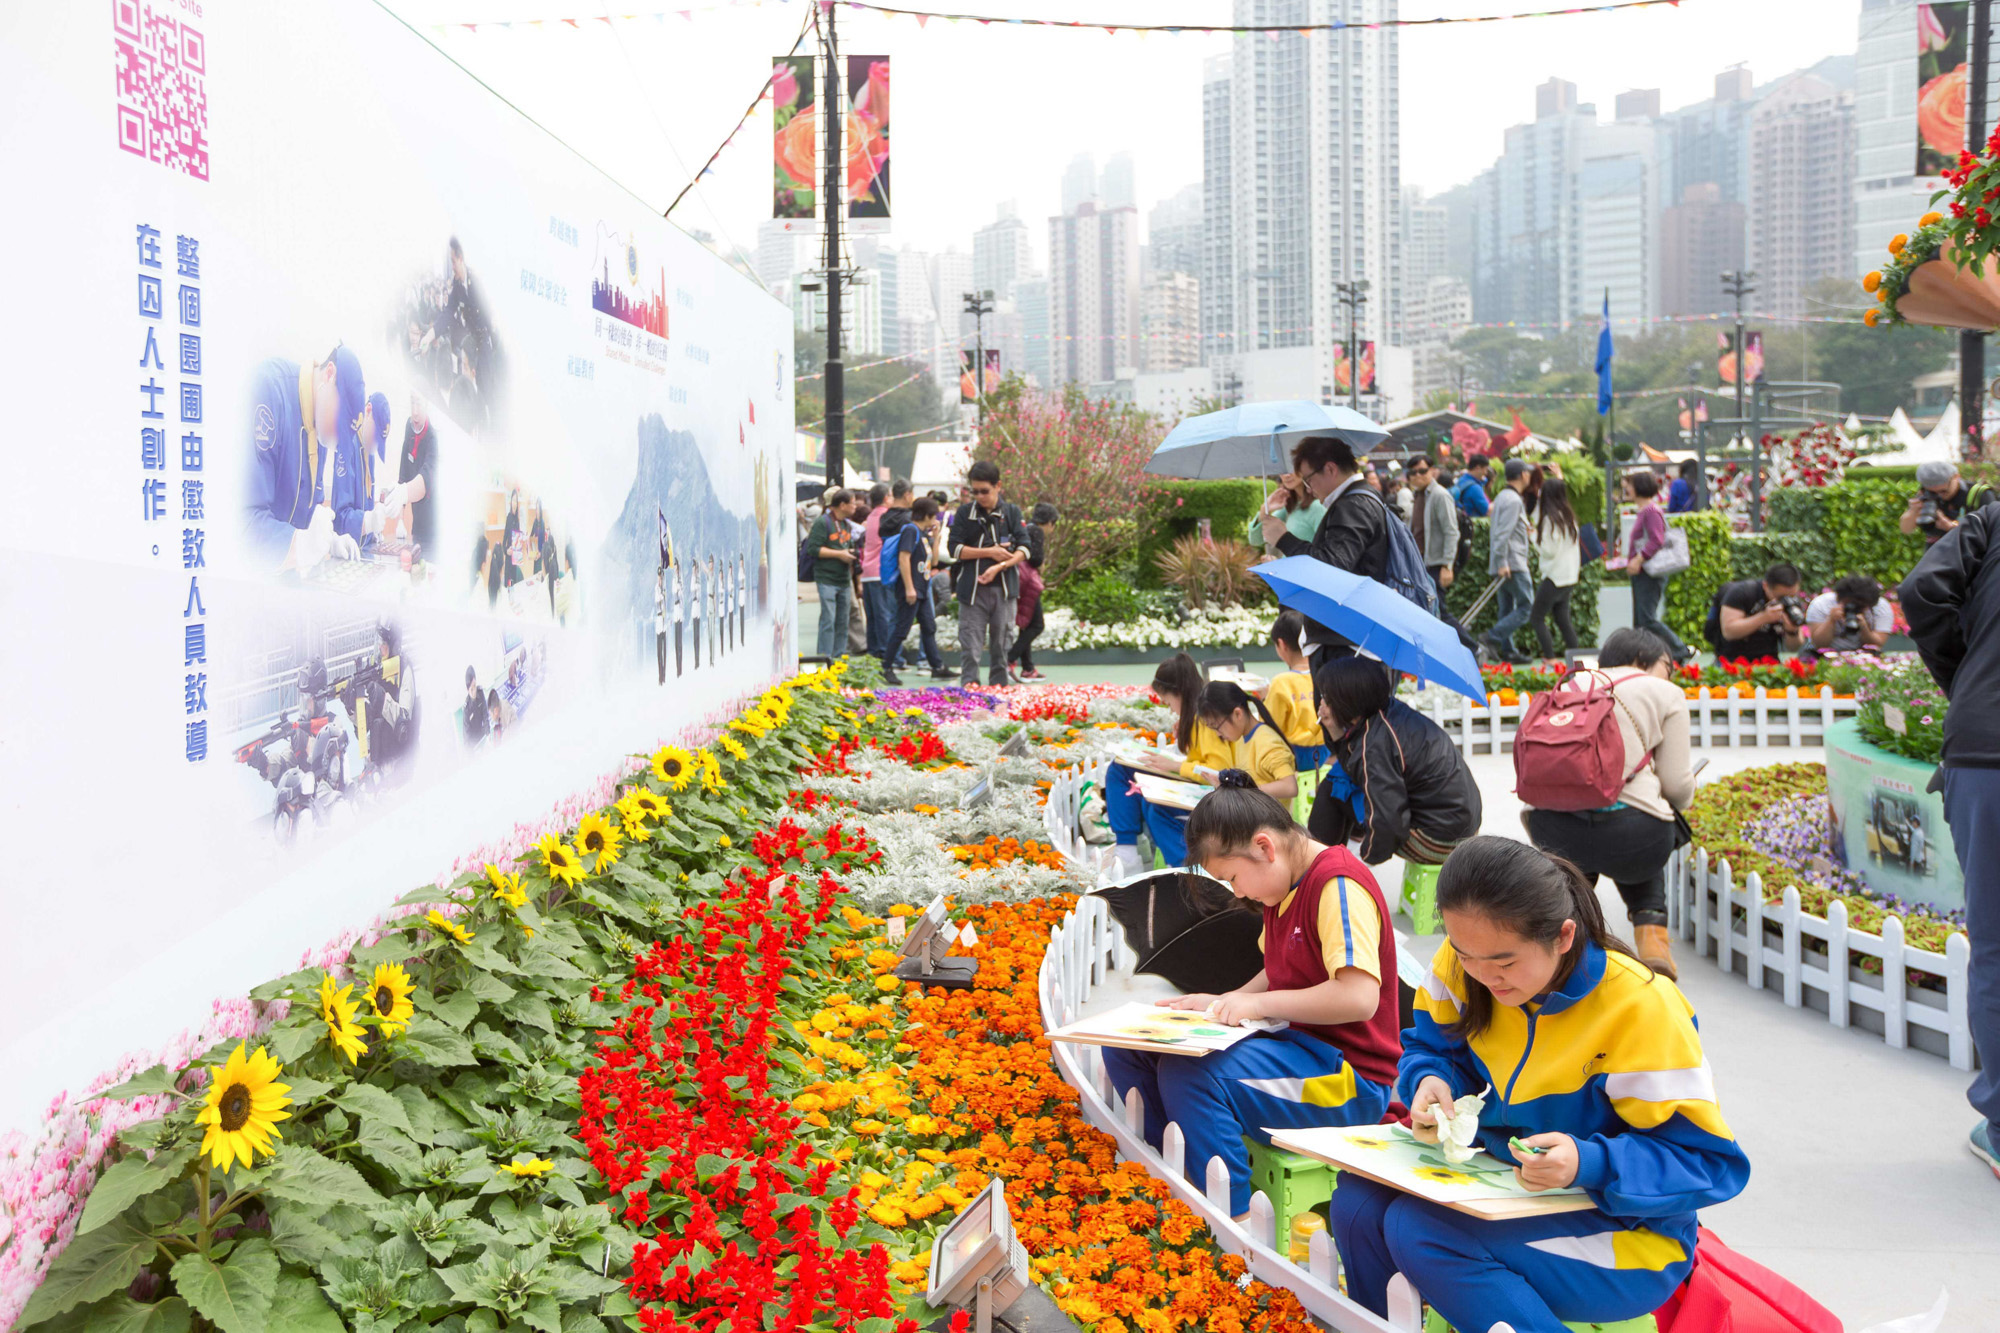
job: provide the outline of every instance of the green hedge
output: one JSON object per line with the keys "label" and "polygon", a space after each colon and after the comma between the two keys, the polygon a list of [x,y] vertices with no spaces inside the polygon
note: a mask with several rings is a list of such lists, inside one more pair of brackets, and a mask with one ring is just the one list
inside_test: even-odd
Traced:
{"label": "green hedge", "polygon": [[[1446,607],[1477,638],[1497,621],[1497,593],[1475,620],[1465,620],[1465,612],[1492,579],[1487,573],[1489,522],[1484,518],[1472,521],[1472,551],[1465,566],[1446,593]],[[1599,642],[1598,590],[1602,582],[1602,562],[1584,562],[1571,602],[1572,621],[1582,646],[1596,646]],[[1512,646],[1522,655],[1539,655],[1539,648],[1531,627],[1525,624],[1517,633]],[[1538,588],[1540,579],[1539,560],[1530,549],[1531,578]],[[1552,642],[1560,646],[1560,633],[1552,618],[1549,623]]]}
{"label": "green hedge", "polygon": [[1733,536],[1731,546],[1732,580],[1760,578],[1771,565],[1780,561],[1792,563],[1801,571],[1801,585],[1808,596],[1815,595],[1843,574],[1829,544],[1815,531],[1768,531],[1762,534],[1739,533]]}
{"label": "green hedge", "polygon": [[1783,533],[1818,533],[1824,520],[1825,487],[1789,487],[1776,490],[1767,497],[1769,531]]}
{"label": "green hedge", "polygon": [[1908,469],[1885,469],[1857,469],[1840,482],[1823,488],[1821,531],[1839,575],[1858,573],[1874,576],[1886,587],[1896,586],[1923,555],[1924,545],[1921,535],[1902,535],[1897,525],[1916,489],[1913,472],[1908,476],[1883,476]]}
{"label": "green hedge", "polygon": [[1197,531],[1201,518],[1209,518],[1213,537],[1244,540],[1250,521],[1268,493],[1265,484],[1252,478],[1165,482],[1159,486],[1157,495],[1143,507],[1138,517],[1139,537],[1134,549],[1137,560],[1136,578],[1140,587],[1160,587],[1161,579],[1154,557],[1180,537]]}
{"label": "green hedge", "polygon": [[1733,577],[1731,525],[1725,515],[1712,511],[1667,516],[1669,524],[1687,532],[1691,567],[1668,581],[1662,615],[1668,627],[1687,644],[1699,651],[1707,649],[1702,631],[1714,592]]}

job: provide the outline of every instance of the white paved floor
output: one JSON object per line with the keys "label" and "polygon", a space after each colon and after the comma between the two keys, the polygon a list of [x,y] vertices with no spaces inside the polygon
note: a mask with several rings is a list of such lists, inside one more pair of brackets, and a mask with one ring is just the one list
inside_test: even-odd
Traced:
{"label": "white paved floor", "polygon": [[[1748,1190],[1736,1200],[1704,1213],[1704,1222],[1734,1249],[1795,1281],[1858,1332],[1880,1321],[1927,1311],[1942,1289],[1951,1297],[1944,1330],[2000,1330],[2000,1184],[1964,1146],[1974,1116],[1963,1097],[1969,1078],[1930,1053],[1893,1050],[1871,1033],[1833,1029],[1818,1012],[1788,1009],[1772,991],[1752,991],[1741,979],[1681,952],[1681,985],[1696,1007],[1725,1113],[1754,1166]],[[1485,801],[1484,833],[1523,838],[1510,757],[1476,756],[1472,762]],[[1705,781],[1751,766],[1818,757],[1817,749],[1710,749]],[[1609,919],[1625,930],[1623,904],[1608,881],[1599,888]],[[1382,868],[1384,892],[1393,899],[1401,874],[1395,862]]]}

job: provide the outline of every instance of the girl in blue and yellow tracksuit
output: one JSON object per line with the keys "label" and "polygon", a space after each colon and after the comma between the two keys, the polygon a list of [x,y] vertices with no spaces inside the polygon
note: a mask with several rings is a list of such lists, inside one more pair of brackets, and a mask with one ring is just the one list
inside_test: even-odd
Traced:
{"label": "girl in blue and yellow tracksuit", "polygon": [[[1198,702],[1207,682],[1195,661],[1183,651],[1159,665],[1152,682],[1152,693],[1176,715],[1176,744],[1185,758],[1176,764],[1165,760],[1149,767],[1151,771],[1189,781],[1213,783],[1215,774],[1230,767],[1248,767],[1235,761],[1236,748],[1198,717]],[[1190,812],[1149,803],[1135,791],[1133,769],[1115,762],[1109,766],[1104,789],[1107,819],[1113,833],[1122,873],[1138,873],[1137,835],[1144,828],[1169,866],[1185,864],[1185,830]]]}
{"label": "girl in blue and yellow tracksuit", "polygon": [[[1733,1198],[1748,1180],[1749,1164],[1722,1117],[1690,1004],[1671,981],[1653,973],[1608,932],[1593,891],[1571,866],[1522,842],[1477,836],[1455,850],[1440,871],[1436,894],[1447,937],[1416,1000],[1415,1025],[1404,1033],[1397,1088],[1420,1135],[1432,1137],[1455,1098],[1486,1092],[1476,1146],[1509,1163],[1530,1190],[1578,1186],[1596,1208],[1508,1221],[1480,1220],[1354,1176],[1342,1175],[1332,1200],[1332,1229],[1346,1269],[1350,1297],[1382,1315],[1389,1277],[1400,1271],[1459,1333],[1482,1333],[1503,1320],[1519,1333],[1561,1333],[1564,1320],[1608,1322],[1650,1314],[1682,1283],[1694,1263],[1698,1208]],[[1510,1137],[1539,1153],[1514,1153]]]}

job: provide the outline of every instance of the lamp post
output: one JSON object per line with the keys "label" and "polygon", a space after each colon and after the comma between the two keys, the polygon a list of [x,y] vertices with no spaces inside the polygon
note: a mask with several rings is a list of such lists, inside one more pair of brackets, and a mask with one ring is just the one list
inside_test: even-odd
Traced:
{"label": "lamp post", "polygon": [[[1961,454],[1968,460],[1978,460],[1983,454],[1983,389],[1985,362],[1985,335],[1981,330],[1961,330],[1959,338],[1961,429]],[[1967,144],[1977,153],[1984,143],[1988,128],[1986,122],[1989,70],[1990,0],[1972,0],[1970,7],[1972,23],[1969,78],[1970,85],[1966,121]]]}
{"label": "lamp post", "polygon": [[842,300],[841,226],[843,215],[842,183],[845,158],[842,147],[844,119],[841,103],[841,71],[835,29],[836,5],[822,5],[823,60],[824,66],[822,118],[825,128],[822,190],[827,327],[823,388],[825,404],[825,466],[830,485],[840,485],[845,473],[845,418],[844,369],[841,356],[843,327]]}
{"label": "lamp post", "polygon": [[968,292],[963,294],[963,311],[975,318],[975,360],[973,376],[977,425],[983,431],[983,409],[985,366],[983,332],[983,318],[995,310],[994,294],[991,288],[977,293]]}
{"label": "lamp post", "polygon": [[[1743,298],[1756,290],[1754,284],[1755,272],[1732,269],[1721,274],[1722,292],[1733,298],[1735,311],[1734,380],[1737,425],[1735,429],[1741,430],[1750,417],[1745,408],[1745,372],[1746,354],[1743,312]],[[1751,486],[1751,521],[1753,531],[1762,531],[1761,507],[1763,472],[1762,444],[1754,431],[1745,439],[1752,453]]]}
{"label": "lamp post", "polygon": [[1348,310],[1348,405],[1359,413],[1362,408],[1362,363],[1360,359],[1360,323],[1362,319],[1362,306],[1368,305],[1368,278],[1357,278],[1352,282],[1334,282],[1334,298]]}

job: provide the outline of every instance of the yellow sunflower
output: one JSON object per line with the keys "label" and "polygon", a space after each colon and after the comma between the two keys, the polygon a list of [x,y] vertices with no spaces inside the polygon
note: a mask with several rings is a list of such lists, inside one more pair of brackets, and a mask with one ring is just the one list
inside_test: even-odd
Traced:
{"label": "yellow sunflower", "polygon": [[1445,1185],[1470,1186],[1480,1183],[1475,1177],[1445,1167],[1419,1166],[1412,1169],[1412,1174],[1422,1179]]}
{"label": "yellow sunflower", "polygon": [[415,1009],[412,1001],[413,983],[401,964],[380,964],[375,970],[366,996],[370,1009],[384,1036],[395,1036],[405,1029]]}
{"label": "yellow sunflower", "polygon": [[519,1160],[503,1164],[499,1169],[518,1178],[540,1178],[553,1168],[553,1163],[546,1159],[530,1158],[526,1160]]}
{"label": "yellow sunflower", "polygon": [[646,814],[633,799],[633,793],[628,792],[614,803],[614,808],[619,816],[624,836],[633,841],[650,841],[651,835],[646,823]]}
{"label": "yellow sunflower", "polygon": [[246,1045],[240,1043],[223,1067],[211,1070],[210,1086],[196,1120],[207,1127],[200,1149],[216,1167],[228,1172],[237,1160],[249,1167],[257,1154],[273,1153],[275,1140],[282,1138],[274,1123],[289,1117],[289,1086],[275,1081],[283,1071],[262,1045],[246,1059]]}
{"label": "yellow sunflower", "polygon": [[534,845],[534,849],[541,854],[545,869],[552,881],[567,885],[573,885],[581,879],[586,872],[581,860],[573,850],[552,833],[545,833]]}
{"label": "yellow sunflower", "polygon": [[432,909],[427,913],[426,922],[435,931],[454,940],[462,945],[472,943],[472,936],[465,929],[436,909]]}
{"label": "yellow sunflower", "polygon": [[683,792],[695,778],[695,759],[687,751],[675,746],[665,746],[653,755],[651,766],[653,776],[676,792]]}
{"label": "yellow sunflower", "polygon": [[619,831],[601,811],[594,811],[584,817],[579,826],[575,839],[575,848],[580,857],[595,858],[594,872],[601,873],[608,866],[620,860],[622,837]]}
{"label": "yellow sunflower", "polygon": [[722,748],[733,758],[737,760],[744,760],[748,757],[746,748],[732,736],[723,736],[720,741]]}
{"label": "yellow sunflower", "polygon": [[521,886],[519,873],[509,874],[488,863],[485,868],[488,880],[492,887],[492,897],[516,910],[526,905],[527,895]]}
{"label": "yellow sunflower", "polygon": [[636,788],[628,793],[627,799],[651,821],[655,823],[662,822],[672,814],[672,807],[668,802],[649,790],[642,788]]}
{"label": "yellow sunflower", "polygon": [[336,989],[335,977],[327,973],[323,978],[319,996],[320,1015],[327,1025],[329,1042],[352,1063],[358,1063],[358,1057],[368,1050],[355,1017],[359,1002],[349,999],[354,988],[352,984]]}
{"label": "yellow sunflower", "polygon": [[712,793],[726,789],[728,784],[722,778],[719,762],[711,752],[705,749],[700,752],[702,784],[705,790]]}

